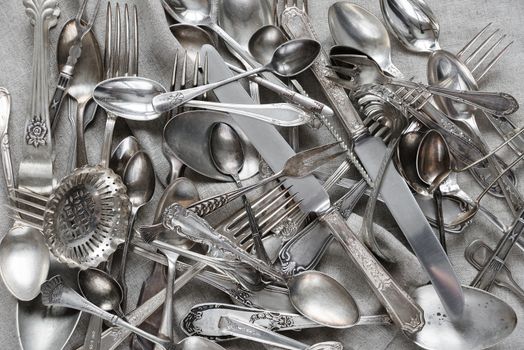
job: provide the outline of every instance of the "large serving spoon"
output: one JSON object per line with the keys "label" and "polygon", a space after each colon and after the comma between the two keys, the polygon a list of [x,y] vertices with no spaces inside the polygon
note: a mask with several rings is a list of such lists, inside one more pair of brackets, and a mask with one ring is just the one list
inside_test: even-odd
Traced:
{"label": "large serving spoon", "polygon": [[[242,188],[242,184],[238,175],[240,172],[245,161],[243,148],[239,136],[231,126],[225,123],[217,123],[212,127],[209,139],[209,146],[212,162],[220,172],[230,176],[236,184],[238,188]],[[259,259],[269,264],[271,263],[262,241],[260,229],[249,201],[244,194],[242,200],[247,215],[256,254]]]}
{"label": "large serving spoon", "polygon": [[345,1],[338,1],[329,8],[328,17],[330,31],[333,38],[337,45],[341,45],[353,47],[365,53],[378,63],[382,70],[395,77],[403,77],[402,73],[393,64],[391,60],[391,52],[389,36],[386,29],[376,16],[358,5]]}
{"label": "large serving spoon", "polygon": [[[84,118],[87,106],[93,96],[93,90],[103,77],[103,62],[100,48],[93,32],[89,31],[82,40],[82,55],[75,67],[75,73],[67,91],[69,96],[77,101],[77,109],[72,131],[73,139],[76,139],[76,145],[70,149],[72,159],[75,159],[74,155],[76,151],[78,164],[87,164],[87,160],[84,137]],[[57,60],[60,68],[66,64],[69,54],[69,50],[73,43],[77,35],[77,30],[74,18],[66,23],[60,35],[57,50]]]}
{"label": "large serving spoon", "polygon": [[[204,85],[198,87],[169,92],[158,82],[145,78],[133,76],[126,76],[106,80],[97,85],[94,98],[96,102],[110,113],[132,120],[152,120],[158,118],[162,113],[178,107],[183,104],[187,107],[192,107],[225,112],[256,119],[275,125],[286,127],[298,126],[309,122],[313,115],[291,104],[285,103],[259,104],[247,104],[221,103],[206,101],[190,100],[208,91],[201,90],[194,96],[190,96],[186,99],[178,100],[169,96],[183,95],[189,92],[197,90],[201,87],[209,87]],[[155,100],[160,97],[166,101],[162,108],[167,108],[161,111],[156,108]]]}
{"label": "large serving spoon", "polygon": [[420,142],[416,158],[418,177],[431,187],[434,188],[433,195],[437,210],[437,222],[440,242],[445,252],[447,252],[445,233],[445,224],[443,216],[442,199],[442,193],[440,189],[440,185],[450,173],[451,168],[451,155],[445,139],[437,130],[429,130]]}
{"label": "large serving spoon", "polygon": [[[19,300],[32,300],[38,295],[39,285],[45,281],[48,273],[50,261],[49,251],[43,236],[37,229],[27,226],[16,220],[20,217],[16,215],[14,224],[0,242],[0,275],[8,291]],[[0,88],[0,134],[2,166],[7,189],[10,196],[15,196],[15,180],[11,158],[8,132],[11,100],[9,92],[5,88]]]}
{"label": "large serving spoon", "polygon": [[293,39],[279,46],[273,53],[272,59],[268,64],[253,69],[221,81],[184,90],[172,92],[156,96],[153,100],[153,106],[157,112],[163,112],[167,111],[199,96],[204,93],[240,79],[251,75],[269,71],[283,77],[289,77],[299,74],[309,68],[313,63],[320,52],[321,47],[319,42],[311,39]]}
{"label": "large serving spoon", "polygon": [[192,339],[185,338],[177,344],[154,336],[130,324],[119,317],[109,313],[103,310],[86,299],[65,284],[61,276],[57,275],[42,284],[41,290],[42,296],[42,303],[47,306],[61,306],[78,310],[97,316],[120,327],[125,328],[157,344],[166,350],[224,350],[222,347],[211,341],[202,338]]}
{"label": "large serving spoon", "polygon": [[440,29],[438,22],[435,15],[424,0],[381,0],[380,3],[382,14],[388,31],[410,51],[419,52],[431,52],[435,50],[439,50],[440,46],[438,41]]}
{"label": "large serving spoon", "polygon": [[137,216],[139,209],[151,200],[154,192],[155,184],[155,177],[153,165],[149,156],[144,151],[138,151],[130,159],[123,173],[123,181],[127,188],[127,192],[131,205],[131,211],[127,235],[124,244],[119,271],[116,279],[122,288],[123,292],[123,305],[122,309],[125,310],[127,294],[127,289],[125,280],[125,276],[127,264],[127,256],[130,243],[133,237],[133,232],[134,222]]}
{"label": "large serving spoon", "polygon": [[517,315],[511,306],[494,295],[479,289],[463,285],[462,287],[465,299],[464,311],[462,317],[452,323],[434,289],[430,284],[416,289],[412,295],[416,302],[424,311],[425,325],[419,332],[406,334],[412,341],[424,349],[433,350],[461,350],[465,349],[476,350],[490,348],[511,334],[517,325]]}

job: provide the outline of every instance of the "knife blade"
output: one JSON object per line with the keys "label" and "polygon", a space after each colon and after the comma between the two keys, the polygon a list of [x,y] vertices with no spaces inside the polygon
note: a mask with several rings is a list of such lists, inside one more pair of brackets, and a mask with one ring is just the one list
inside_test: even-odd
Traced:
{"label": "knife blade", "polygon": [[[358,239],[348,226],[344,218],[332,207],[327,193],[316,179],[312,176],[299,179],[286,179],[283,186],[290,187],[290,192],[296,194],[300,203],[300,208],[306,212],[316,212],[342,245],[352,260],[361,270],[380,301],[385,307],[394,322],[405,332],[409,333],[418,332],[424,325],[423,311],[403,289],[396,283],[385,269]],[[295,154],[291,148],[273,126],[254,120],[247,119],[231,113],[232,117],[244,131],[260,154],[274,171],[280,171],[287,158]],[[204,45],[201,51],[202,58],[208,56],[209,68],[209,82],[215,82],[229,77],[233,74],[228,68],[218,52],[212,46]],[[227,102],[254,103],[239,83],[235,82],[213,90],[216,96],[220,102]]]}
{"label": "knife blade", "polygon": [[[382,184],[380,193],[386,204],[412,248],[415,254],[428,274],[446,310],[451,318],[458,319],[462,314],[464,307],[464,297],[461,286],[448,258],[434,234],[429,224],[405,182],[390,163],[386,171]],[[335,86],[325,75],[332,74],[326,66],[329,62],[329,56],[322,50],[317,61],[313,64],[312,70],[328,98],[332,102],[337,117],[342,121],[342,125],[354,140],[354,150],[363,166],[372,178],[376,178],[386,149],[384,142],[380,139],[370,136],[367,131],[363,132],[363,125],[358,116],[347,95],[339,86]],[[296,7],[289,7],[282,14],[282,27],[291,38],[308,38],[317,40],[308,16],[302,11]]]}

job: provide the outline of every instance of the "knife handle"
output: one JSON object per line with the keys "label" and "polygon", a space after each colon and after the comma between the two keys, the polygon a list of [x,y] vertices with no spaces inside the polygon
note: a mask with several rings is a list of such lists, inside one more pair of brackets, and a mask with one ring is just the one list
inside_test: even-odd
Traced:
{"label": "knife handle", "polygon": [[[329,63],[329,58],[325,51],[321,50],[320,55],[311,67],[311,70],[320,84],[331,105],[342,122],[345,128],[352,136],[359,133],[363,127],[361,120],[359,118],[344,89],[327,78],[327,76],[334,74],[331,69],[326,67]],[[282,12],[282,27],[291,38],[308,38],[318,40],[308,17],[305,13],[296,7],[290,7]]]}
{"label": "knife handle", "polygon": [[346,251],[351,259],[359,268],[365,276],[368,283],[389,314],[393,322],[399,326],[403,332],[411,334],[415,333],[421,330],[425,323],[423,310],[415,302],[394,280],[367,248],[363,245],[349,227],[338,211],[332,209],[325,214],[321,218],[328,226],[334,236],[340,243]]}
{"label": "knife handle", "polygon": [[524,211],[522,211],[515,221],[511,228],[500,240],[495,250],[487,262],[474,279],[470,286],[489,291],[496,279],[498,272],[502,269],[509,254],[509,253],[517,241],[519,237],[524,231]]}
{"label": "knife handle", "polygon": [[55,90],[49,106],[49,114],[50,120],[52,124],[52,130],[55,130],[57,123],[57,117],[61,107],[63,100],[67,93],[66,92],[70,82],[72,76],[62,71],[61,70],[59,77],[57,86]]}

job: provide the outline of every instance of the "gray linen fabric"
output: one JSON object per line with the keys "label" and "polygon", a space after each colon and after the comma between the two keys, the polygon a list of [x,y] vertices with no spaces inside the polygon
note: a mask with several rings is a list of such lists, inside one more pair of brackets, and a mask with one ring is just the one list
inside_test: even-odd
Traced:
{"label": "gray linen fabric", "polygon": [[[441,46],[455,53],[485,25],[491,21],[516,42],[507,55],[495,66],[482,83],[481,88],[485,90],[510,92],[520,101],[524,100],[521,63],[524,58],[524,35],[521,30],[521,17],[524,13],[524,3],[518,0],[488,1],[427,0],[441,24]],[[33,28],[24,12],[22,1],[2,1],[3,8],[0,14],[0,84],[10,91],[13,99],[10,127],[13,156],[16,170],[21,156],[21,139],[26,115],[30,112],[33,39]],[[169,31],[160,2],[156,0],[143,1],[129,0],[128,3],[137,5],[140,19],[140,75],[156,80],[168,86],[172,61],[177,45]],[[347,330],[334,330],[322,328],[287,334],[310,344],[327,340],[340,340],[347,349],[371,349],[375,350],[416,349],[413,344],[393,327],[355,327]],[[349,289],[356,300],[362,314],[369,315],[385,312],[360,274],[344,253],[337,243],[331,245],[318,268],[333,276]],[[376,216],[381,227],[376,228],[380,241],[398,257],[399,262],[386,267],[401,284],[410,291],[428,280],[413,255],[392,234],[398,236],[399,232],[385,208],[379,206]],[[477,272],[463,259],[463,250],[471,241],[480,238],[493,247],[500,235],[493,226],[479,215],[462,235],[448,235],[449,254],[460,280],[467,285]],[[167,174],[167,164],[160,150],[162,120],[147,123],[130,123],[131,128],[153,160],[155,168],[161,178]],[[175,296],[176,325],[192,305],[206,301],[229,302],[227,296],[197,281],[193,281]],[[2,284],[0,288],[0,311],[3,316],[0,325],[0,349],[18,349],[15,315],[16,301]],[[425,81],[426,55],[409,53],[392,39],[393,61],[408,76],[414,76],[419,81]],[[80,1],[64,1],[59,1],[61,13],[58,24],[50,33],[50,88],[54,90],[57,74],[55,48],[60,29],[67,20],[76,14]],[[310,7],[313,24],[320,40],[326,49],[333,44],[327,23],[327,11],[333,0],[311,0]],[[135,305],[142,282],[150,273],[152,264],[132,254],[128,276],[130,305]],[[98,162],[105,123],[105,116],[99,111],[95,121],[86,134],[90,163]],[[63,176],[63,165],[72,141],[64,122],[55,136],[57,173]],[[216,184],[206,178],[190,173],[197,184],[202,198],[233,187],[229,184]],[[330,141],[329,135],[322,129],[317,132],[304,128],[301,132],[304,147]],[[511,216],[503,201],[488,197],[484,201],[485,206],[507,223],[511,222]],[[513,335],[494,349],[523,349],[524,343],[521,336],[524,326],[519,324]],[[522,252],[515,248],[510,257],[509,262],[517,282],[524,283],[522,276]],[[524,314],[521,300],[505,290],[496,287],[493,292],[511,304],[519,316]],[[66,349],[74,349],[82,344],[87,320],[85,315]],[[99,41],[103,45],[105,6],[104,1],[93,29]],[[264,349],[260,345],[245,341],[232,341],[223,344],[226,349]],[[467,176],[461,176],[460,181],[464,189],[475,196],[480,188]],[[495,145],[499,140],[484,120],[479,123],[490,144]],[[380,17],[379,1],[355,1]],[[155,206],[155,200],[140,215],[141,222],[150,222]],[[348,220],[356,232],[360,227],[361,217],[355,214]],[[2,236],[8,230],[10,222],[4,214],[0,222]],[[6,194],[4,186],[0,186],[0,204],[6,204]],[[313,96],[320,96],[313,83],[305,85]],[[522,170],[520,166],[516,171],[522,189]],[[180,339],[185,335],[176,327],[176,338]],[[158,184],[155,199],[159,197],[162,188]],[[517,113],[512,119],[521,126]],[[67,108],[63,108],[62,119],[65,120]],[[508,160],[511,154],[502,152],[504,158]],[[88,9],[94,4],[91,0]]]}

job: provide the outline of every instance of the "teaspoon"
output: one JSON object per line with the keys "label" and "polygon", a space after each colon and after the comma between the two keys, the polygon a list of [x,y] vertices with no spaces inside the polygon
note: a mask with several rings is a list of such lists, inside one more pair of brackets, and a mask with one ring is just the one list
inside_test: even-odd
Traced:
{"label": "teaspoon", "polygon": [[403,77],[402,73],[393,64],[391,60],[391,52],[389,36],[386,29],[380,21],[372,13],[357,5],[346,1],[339,1],[329,8],[328,18],[330,30],[332,36],[337,45],[341,45],[353,47],[365,53],[378,63],[382,70],[394,77]]}

